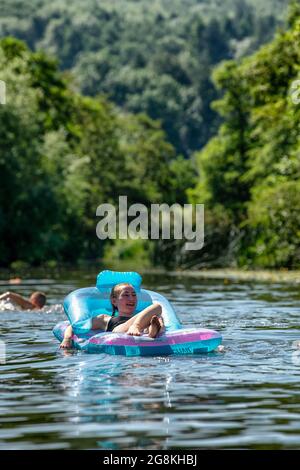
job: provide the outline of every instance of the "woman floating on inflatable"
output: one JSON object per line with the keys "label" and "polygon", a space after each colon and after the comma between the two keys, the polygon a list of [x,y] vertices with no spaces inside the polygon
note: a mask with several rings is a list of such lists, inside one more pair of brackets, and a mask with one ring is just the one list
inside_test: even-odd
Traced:
{"label": "woman floating on inflatable", "polygon": [[[97,316],[92,319],[92,330],[102,330],[108,332],[121,333],[125,333],[129,335],[140,336],[143,332],[148,333],[151,338],[157,337],[164,325],[161,315],[162,311],[160,304],[153,304],[147,307],[141,312],[135,315],[134,314],[137,302],[137,295],[133,286],[128,283],[121,283],[116,285],[112,288],[110,296],[112,307],[112,315],[102,314]],[[71,325],[65,330],[64,339],[59,347],[68,349],[72,347],[72,342],[73,330]],[[115,311],[118,311],[118,316],[114,317]]]}
{"label": "woman floating on inflatable", "polygon": [[141,288],[142,277],[136,272],[122,272],[104,271],[98,275],[96,287],[78,289],[67,296],[64,302],[64,308],[70,322],[59,323],[53,330],[54,334],[61,343],[61,348],[68,348],[73,347],[89,353],[99,353],[120,354],[128,356],[149,355],[193,354],[206,353],[212,351],[218,347],[222,339],[221,335],[214,331],[206,329],[184,329],[178,319],[173,308],[166,298],[158,293]]}

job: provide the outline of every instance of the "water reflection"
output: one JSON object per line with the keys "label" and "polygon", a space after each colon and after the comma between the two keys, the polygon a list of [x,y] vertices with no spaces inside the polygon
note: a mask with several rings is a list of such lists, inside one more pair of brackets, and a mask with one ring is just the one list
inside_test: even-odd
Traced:
{"label": "water reflection", "polygon": [[299,295],[296,288],[281,285],[227,284],[202,280],[152,277],[145,278],[146,287],[163,293],[173,302],[185,326],[204,326],[222,331],[226,352],[192,357],[132,358],[61,351],[51,332],[53,325],[65,318],[59,301],[67,292],[82,284],[82,280],[60,280],[46,286],[50,304],[45,312],[0,311],[1,335],[7,346],[7,363],[0,366],[0,448],[22,449],[69,448],[137,449],[218,448],[300,448],[299,424],[300,418],[300,366],[293,360],[294,342],[300,339],[298,312]]}
{"label": "water reflection", "polygon": [[[85,357],[80,359],[75,367],[71,368],[64,381],[60,377],[58,381],[59,387],[66,396],[66,400],[74,403],[73,414],[69,417],[70,423],[76,423],[76,427],[71,434],[72,438],[78,437],[83,433],[97,439],[96,447],[116,449],[120,447],[115,442],[111,444],[110,437],[121,439],[124,446],[124,439],[128,443],[132,434],[137,440],[142,433],[142,441],[160,448],[169,435],[169,429],[173,422],[165,411],[172,408],[170,389],[170,385],[173,379],[172,372],[166,368],[170,365],[170,360],[165,358],[157,358],[154,363],[150,360],[146,366],[141,359],[129,361],[122,357],[100,355],[96,357],[86,357],[83,353],[78,354]],[[163,370],[158,373],[158,369],[162,366]],[[146,439],[146,435],[151,436]]]}

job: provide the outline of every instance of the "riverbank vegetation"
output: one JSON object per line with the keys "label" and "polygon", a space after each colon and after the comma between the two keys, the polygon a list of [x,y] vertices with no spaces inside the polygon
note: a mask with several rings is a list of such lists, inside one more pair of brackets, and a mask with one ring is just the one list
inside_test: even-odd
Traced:
{"label": "riverbank vegetation", "polygon": [[[300,107],[291,100],[291,84],[299,78],[300,9],[298,0],[291,3],[287,29],[282,19],[283,2],[265,2],[263,10],[255,1],[202,2],[194,0],[183,2],[156,1],[151,8],[148,2],[87,2],[85,13],[78,2],[68,4],[36,0],[36,2],[5,2],[0,24],[0,79],[6,81],[7,103],[0,106],[0,266],[7,266],[25,263],[35,265],[97,259],[126,261],[133,259],[141,266],[161,265],[185,268],[228,266],[254,268],[284,268],[295,269],[300,267],[299,147]],[[128,203],[205,203],[205,247],[197,252],[185,252],[180,241],[131,241],[102,242],[96,238],[96,209],[100,203],[110,202],[118,206],[118,195],[128,195]],[[282,27],[271,41],[275,29],[280,23]]]}

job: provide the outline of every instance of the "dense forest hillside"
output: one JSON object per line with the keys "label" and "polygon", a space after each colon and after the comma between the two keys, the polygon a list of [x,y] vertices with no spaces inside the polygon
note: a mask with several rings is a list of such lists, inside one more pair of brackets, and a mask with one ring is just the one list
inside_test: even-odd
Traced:
{"label": "dense forest hillside", "polygon": [[61,70],[71,70],[78,88],[85,94],[93,96],[102,93],[124,110],[135,113],[144,112],[154,119],[160,119],[170,141],[178,151],[186,156],[201,148],[216,131],[220,122],[218,115],[210,107],[210,103],[218,96],[211,78],[212,68],[222,60],[236,58],[253,52],[261,44],[271,39],[277,26],[284,24],[284,16],[287,0],[174,0],[84,0],[75,0],[71,2],[59,0],[1,0],[0,37],[11,35],[25,41],[33,50],[42,49],[58,58]]}
{"label": "dense forest hillside", "polygon": [[[0,267],[19,261],[34,264],[65,261],[73,262],[83,259],[94,259],[103,256],[104,243],[96,238],[96,210],[99,204],[110,202],[118,205],[118,194],[128,195],[128,203],[139,202],[148,205],[163,201],[170,204],[175,200],[182,204],[187,202],[186,190],[195,183],[195,171],[189,161],[177,156],[174,147],[167,142],[165,134],[158,124],[145,115],[136,116],[117,112],[104,98],[94,99],[77,94],[58,70],[55,62],[43,53],[33,53],[19,40],[8,38],[0,41],[0,78],[6,82],[7,92],[6,104],[0,106]],[[129,246],[122,248],[124,257],[138,253],[140,258],[149,258],[149,245],[145,248],[143,243],[132,246],[129,240]],[[151,246],[153,258],[159,246]]]}
{"label": "dense forest hillside", "polygon": [[[300,111],[299,100],[293,98],[293,92],[299,98],[300,42],[300,2],[296,1],[290,11],[290,30],[279,33],[271,43],[261,48],[257,53],[238,62],[227,61],[214,72],[214,80],[223,92],[223,98],[213,104],[224,120],[217,134],[197,156],[200,177],[197,187],[189,193],[192,198],[206,204],[207,212],[207,244],[204,252],[200,253],[199,264],[203,263],[206,257],[215,263],[219,253],[219,263],[235,263],[241,266],[299,268],[300,264]],[[190,262],[195,265],[195,259]]]}
{"label": "dense forest hillside", "polygon": [[[226,266],[289,268],[300,268],[300,207],[299,202],[300,180],[300,107],[290,94],[300,78],[300,2],[295,0],[291,4],[285,28],[280,28],[268,43],[258,47],[274,34],[274,28],[283,21],[283,2],[228,1],[224,2],[176,1],[142,2],[98,2],[48,3],[36,0],[24,6],[24,2],[6,2],[1,21],[0,77],[7,85],[7,103],[0,107],[0,266],[8,266],[20,261],[32,264],[53,263],[103,257],[107,260],[135,259],[135,263],[185,267]],[[184,252],[182,241],[117,240],[112,243],[100,242],[95,235],[97,205],[106,202],[117,203],[117,195],[128,195],[128,202],[180,204],[190,202],[205,203],[205,248],[196,252]]]}

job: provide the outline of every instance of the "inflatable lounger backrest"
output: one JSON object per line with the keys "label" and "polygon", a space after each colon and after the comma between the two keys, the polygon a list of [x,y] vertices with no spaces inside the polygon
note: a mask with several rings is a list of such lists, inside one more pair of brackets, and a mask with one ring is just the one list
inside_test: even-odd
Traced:
{"label": "inflatable lounger backrest", "polygon": [[75,290],[66,297],[63,304],[65,312],[73,328],[75,334],[79,335],[87,333],[91,329],[92,323],[92,318],[101,314],[112,315],[112,307],[110,299],[111,290],[114,285],[125,282],[130,283],[134,288],[137,294],[137,304],[135,314],[152,304],[151,296],[145,290],[140,288],[142,280],[141,276],[135,272],[116,272],[107,270],[101,272],[97,277],[96,287],[83,288]]}

